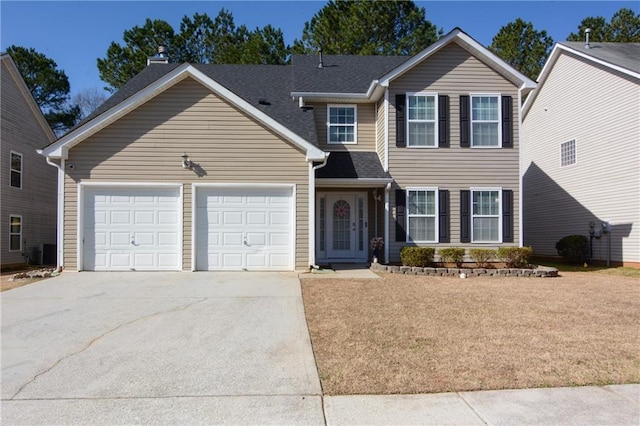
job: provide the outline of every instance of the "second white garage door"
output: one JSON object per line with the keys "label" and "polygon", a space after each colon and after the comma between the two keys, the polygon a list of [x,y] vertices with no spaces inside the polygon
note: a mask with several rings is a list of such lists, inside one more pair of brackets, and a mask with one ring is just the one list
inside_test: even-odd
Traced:
{"label": "second white garage door", "polygon": [[258,188],[254,189],[240,188],[198,188],[196,196],[197,209],[196,214],[196,270],[293,270],[294,202],[291,188]]}

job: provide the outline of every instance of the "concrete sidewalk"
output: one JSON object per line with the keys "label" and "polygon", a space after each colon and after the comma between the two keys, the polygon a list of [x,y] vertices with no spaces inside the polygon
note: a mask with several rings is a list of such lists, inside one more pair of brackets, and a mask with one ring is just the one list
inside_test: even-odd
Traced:
{"label": "concrete sidewalk", "polygon": [[468,392],[412,395],[394,395],[342,396],[324,397],[324,410],[327,425],[522,425],[640,425],[640,384],[597,387],[576,387]]}

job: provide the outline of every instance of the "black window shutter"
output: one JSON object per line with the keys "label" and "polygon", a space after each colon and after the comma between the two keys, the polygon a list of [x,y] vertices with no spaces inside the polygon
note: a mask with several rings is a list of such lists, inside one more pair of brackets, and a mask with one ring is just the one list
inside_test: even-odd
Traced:
{"label": "black window shutter", "polygon": [[450,211],[449,190],[438,190],[439,202],[439,243],[450,243],[450,218],[449,209]]}
{"label": "black window shutter", "polygon": [[465,243],[471,243],[470,227],[471,223],[470,204],[471,199],[470,194],[470,190],[461,190],[460,193],[460,242]]}
{"label": "black window shutter", "polygon": [[502,190],[502,210],[503,232],[503,242],[510,242],[510,243],[514,241],[513,229],[514,225],[513,202],[513,190]]}
{"label": "black window shutter", "polygon": [[405,132],[405,108],[406,96],[398,94],[396,97],[396,106],[395,104],[396,112],[396,147],[406,147]]}
{"label": "black window shutter", "polygon": [[406,242],[405,216],[406,212],[406,195],[405,191],[401,189],[397,189],[395,192],[396,212],[396,242]]}
{"label": "black window shutter", "polygon": [[460,147],[470,147],[470,96],[466,95],[461,95],[460,98]]}
{"label": "black window shutter", "polygon": [[450,125],[449,116],[449,96],[445,95],[439,95],[438,98],[438,119],[439,147],[444,148],[448,148],[450,143],[449,130]]}
{"label": "black window shutter", "polygon": [[509,148],[513,147],[513,123],[512,96],[502,96],[502,148]]}

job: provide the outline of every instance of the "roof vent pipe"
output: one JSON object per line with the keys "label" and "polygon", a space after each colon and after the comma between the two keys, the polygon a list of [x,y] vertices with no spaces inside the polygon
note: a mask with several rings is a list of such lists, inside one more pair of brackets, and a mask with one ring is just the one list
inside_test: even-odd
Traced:
{"label": "roof vent pipe", "polygon": [[166,45],[162,44],[158,46],[157,51],[157,57],[162,58],[168,58],[168,49]]}
{"label": "roof vent pipe", "polygon": [[590,41],[589,39],[591,30],[590,28],[586,28],[585,30],[586,40],[585,48],[588,49],[590,49]]}
{"label": "roof vent pipe", "polygon": [[322,49],[319,49],[319,61],[318,68],[321,69],[324,67],[323,62]]}

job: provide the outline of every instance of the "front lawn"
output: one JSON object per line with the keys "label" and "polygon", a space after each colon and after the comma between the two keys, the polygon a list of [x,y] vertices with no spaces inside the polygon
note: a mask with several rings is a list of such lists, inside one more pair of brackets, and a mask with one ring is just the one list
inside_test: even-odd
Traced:
{"label": "front lawn", "polygon": [[558,278],[469,278],[414,276],[381,273],[382,280],[303,279],[302,286],[306,315],[324,393],[328,395],[416,393],[631,383],[640,383],[640,281],[634,278],[566,271]]}

